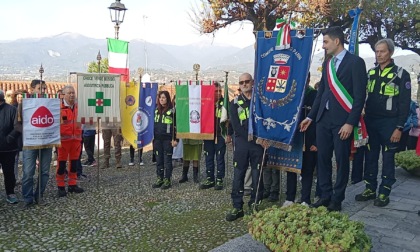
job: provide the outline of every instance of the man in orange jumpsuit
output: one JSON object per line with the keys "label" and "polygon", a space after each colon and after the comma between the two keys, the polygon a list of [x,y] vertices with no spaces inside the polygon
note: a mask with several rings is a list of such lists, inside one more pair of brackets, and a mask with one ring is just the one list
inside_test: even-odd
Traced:
{"label": "man in orange jumpsuit", "polygon": [[77,186],[77,161],[79,158],[81,148],[82,130],[80,126],[76,121],[78,108],[75,102],[75,90],[73,86],[68,85],[63,88],[63,92],[64,96],[61,103],[61,123],[60,127],[61,139],[61,147],[58,148],[58,163],[56,176],[56,180],[58,188],[58,196],[63,197],[67,195],[65,188],[65,182],[66,166],[67,160],[69,160],[68,181],[68,193],[81,193],[85,190]]}

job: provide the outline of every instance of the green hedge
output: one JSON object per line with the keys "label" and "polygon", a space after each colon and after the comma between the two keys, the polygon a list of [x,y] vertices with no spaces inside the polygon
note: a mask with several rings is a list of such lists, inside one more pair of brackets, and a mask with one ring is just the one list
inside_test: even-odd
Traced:
{"label": "green hedge", "polygon": [[310,208],[299,204],[295,204],[289,207],[283,208],[276,206],[266,209],[246,218],[249,222],[248,224],[249,232],[254,238],[266,245],[266,247],[272,251],[370,251],[372,246],[370,238],[365,233],[363,223],[349,220],[348,215],[342,214],[338,212],[328,212],[325,207],[315,208]]}

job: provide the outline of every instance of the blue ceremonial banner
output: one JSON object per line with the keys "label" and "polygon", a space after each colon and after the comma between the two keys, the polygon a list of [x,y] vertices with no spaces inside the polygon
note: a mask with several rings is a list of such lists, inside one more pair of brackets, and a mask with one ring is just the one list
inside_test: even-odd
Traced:
{"label": "blue ceremonial banner", "polygon": [[132,124],[136,126],[136,131],[138,132],[137,141],[137,147],[141,148],[149,144],[153,140],[154,134],[154,115],[156,106],[156,102],[158,87],[158,83],[141,83],[140,92],[139,96],[140,98],[139,108],[137,112],[136,121]]}
{"label": "blue ceremonial banner", "polygon": [[249,134],[257,137],[257,142],[264,140],[268,140],[273,147],[288,151],[292,151],[292,141],[299,122],[299,115],[303,102],[305,86],[310,64],[313,40],[313,29],[300,30],[302,31],[292,30],[291,33],[292,39],[290,48],[281,50],[276,50],[276,39],[278,31],[268,32],[259,31],[257,34],[257,42],[255,72],[255,82],[253,90],[253,97],[251,107],[251,111]]}
{"label": "blue ceremonial banner", "polygon": [[356,8],[349,11],[349,14],[352,19],[353,17],[353,21],[350,36],[349,45],[349,49],[348,51],[353,54],[358,55],[358,31],[359,25],[360,15],[362,11],[363,10],[358,7],[356,7]]}
{"label": "blue ceremonial banner", "polygon": [[267,166],[271,168],[275,168],[290,172],[301,173],[303,156],[304,135],[305,134],[297,131],[293,141],[291,152],[276,148],[271,147],[267,150],[268,156]]}

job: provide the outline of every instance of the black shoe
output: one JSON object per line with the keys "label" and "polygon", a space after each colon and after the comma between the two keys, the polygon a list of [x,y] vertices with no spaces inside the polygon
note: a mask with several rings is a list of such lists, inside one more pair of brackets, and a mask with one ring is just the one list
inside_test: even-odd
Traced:
{"label": "black shoe", "polygon": [[223,179],[216,179],[216,183],[214,189],[215,190],[223,190]]}
{"label": "black shoe", "polygon": [[152,186],[152,188],[160,188],[163,184],[164,183],[163,178],[158,177],[156,181]]}
{"label": "black shoe", "polygon": [[314,208],[318,208],[318,207],[322,206],[326,207],[329,206],[330,202],[330,199],[326,198],[320,198],[318,201],[310,205],[310,207]]}
{"label": "black shoe", "polygon": [[76,186],[78,185],[72,185],[74,186],[69,186],[68,188],[68,192],[71,193],[83,193],[84,191],[84,189],[80,187]]}
{"label": "black shoe", "polygon": [[355,197],[355,200],[358,201],[367,201],[373,199],[377,198],[376,197],[376,192],[375,192],[370,189],[368,189],[366,188],[361,194],[357,194]]}
{"label": "black shoe", "polygon": [[214,180],[212,180],[209,178],[208,178],[200,185],[199,189],[207,189],[211,188],[215,186],[215,184]]}
{"label": "black shoe", "polygon": [[243,209],[237,209],[235,208],[230,211],[232,212],[229,212],[226,216],[226,220],[229,221],[233,221],[239,218],[244,217],[244,213]]}
{"label": "black shoe", "polygon": [[58,187],[58,197],[63,197],[67,196],[67,191],[66,193],[65,187]]}
{"label": "black shoe", "polygon": [[264,191],[263,195],[263,199],[265,199],[269,198],[270,194],[270,192],[268,191]]}
{"label": "black shoe", "polygon": [[341,211],[342,208],[341,203],[342,202],[339,202],[331,201],[327,208],[327,210],[331,212],[334,211]]}
{"label": "black shoe", "polygon": [[35,204],[32,200],[31,202],[23,202],[23,205],[21,205],[20,210],[27,210],[35,206]]}
{"label": "black shoe", "polygon": [[163,183],[161,187],[161,189],[165,190],[170,188],[171,187],[171,183],[170,179],[166,178],[164,178]]}
{"label": "black shoe", "polygon": [[384,194],[379,194],[378,199],[377,197],[374,201],[374,206],[383,207],[387,206],[389,204],[390,200],[389,201],[389,196],[387,196]]}
{"label": "black shoe", "polygon": [[271,202],[275,202],[279,201],[279,195],[277,195],[271,194],[268,198],[268,200],[266,201]]}
{"label": "black shoe", "polygon": [[188,182],[188,177],[185,173],[185,175],[183,175],[181,179],[177,182],[182,183]]}

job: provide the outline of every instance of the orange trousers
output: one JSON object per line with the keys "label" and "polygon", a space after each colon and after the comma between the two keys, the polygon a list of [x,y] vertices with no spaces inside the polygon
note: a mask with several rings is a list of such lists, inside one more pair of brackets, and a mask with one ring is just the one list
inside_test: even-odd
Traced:
{"label": "orange trousers", "polygon": [[81,147],[80,140],[73,139],[61,142],[61,147],[58,148],[58,158],[56,176],[56,182],[58,187],[65,187],[65,177],[67,160],[69,160],[68,173],[68,185],[70,186],[77,185],[77,163],[76,163],[79,158]]}

